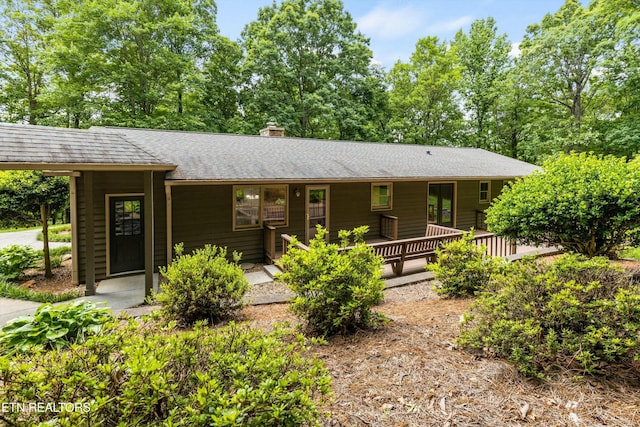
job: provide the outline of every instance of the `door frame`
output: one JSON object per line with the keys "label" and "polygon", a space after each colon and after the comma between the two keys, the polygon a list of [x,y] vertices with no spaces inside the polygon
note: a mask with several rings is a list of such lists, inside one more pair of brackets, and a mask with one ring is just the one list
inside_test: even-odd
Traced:
{"label": "door frame", "polygon": [[[106,277],[109,277],[122,275],[126,275],[131,273],[144,272],[144,268],[140,270],[135,270],[111,274],[111,208],[110,201],[111,198],[132,197],[142,197],[144,202],[145,193],[109,193],[105,195],[105,217],[106,251]],[[145,232],[143,227],[143,237]],[[146,206],[142,208],[146,210]]]}
{"label": "door frame", "polygon": [[427,195],[426,204],[427,202],[426,211],[427,215],[426,222],[428,225],[429,221],[429,198],[430,194],[429,193],[430,185],[435,184],[453,184],[453,195],[452,199],[453,207],[452,211],[453,219],[451,228],[457,228],[457,211],[458,207],[457,194],[457,181],[428,181],[427,184]]}
{"label": "door frame", "polygon": [[[329,232],[330,228],[330,185],[309,185],[305,187],[305,244],[308,244],[310,240],[310,232],[309,234],[310,226],[310,192],[313,190],[325,190],[326,194],[325,219],[325,227]],[[329,233],[327,233],[327,240],[329,237]]]}

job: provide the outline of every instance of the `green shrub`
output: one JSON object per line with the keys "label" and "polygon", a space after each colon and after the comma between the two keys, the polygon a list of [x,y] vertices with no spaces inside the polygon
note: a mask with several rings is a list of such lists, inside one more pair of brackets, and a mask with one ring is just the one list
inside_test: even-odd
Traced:
{"label": "green shrub", "polygon": [[436,263],[427,264],[426,268],[434,273],[436,281],[432,284],[434,291],[441,295],[452,297],[472,295],[483,288],[489,281],[491,274],[498,270],[504,260],[486,255],[486,247],[476,245],[473,232],[468,232],[460,239],[447,243],[441,248],[436,248]]}
{"label": "green shrub", "polygon": [[640,243],[640,164],[611,156],[600,156],[584,153],[571,153],[545,162],[542,169],[516,181],[511,185],[505,187],[500,195],[486,211],[486,223],[490,230],[520,244],[559,246],[568,251],[582,254],[589,257],[604,256],[615,258],[616,252],[627,245],[636,246]]}
{"label": "green shrub", "polygon": [[17,284],[9,282],[5,279],[0,277],[0,297],[33,301],[35,302],[50,303],[55,303],[65,301],[79,297],[83,295],[81,287],[76,290],[61,293],[43,292],[34,291],[20,286]]}
{"label": "green shrub", "polygon": [[216,322],[228,316],[244,306],[243,298],[250,286],[238,264],[241,255],[234,252],[233,257],[234,262],[227,261],[227,249],[209,245],[195,251],[191,254],[183,255],[183,245],[176,245],[177,258],[168,266],[159,270],[166,282],[161,284],[161,292],[155,295],[157,302],[162,305],[161,313],[168,319],[175,320],[184,325],[190,325],[200,320],[207,320],[211,322]]}
{"label": "green shrub", "polygon": [[491,289],[483,293],[464,316],[460,344],[478,349],[483,349],[490,354],[510,360],[525,374],[541,377],[547,376],[556,368],[575,369],[587,374],[604,372],[613,366],[630,365],[639,358],[640,306],[640,289],[623,270],[610,264],[607,259],[598,257],[588,260],[582,256],[565,255],[551,265],[529,259],[509,265],[505,272],[492,276]]}
{"label": "green shrub", "polygon": [[22,316],[7,323],[0,331],[0,353],[9,354],[30,351],[35,348],[52,349],[58,349],[66,347],[73,343],[83,341],[90,334],[99,332],[105,323],[112,319],[109,309],[97,307],[94,303],[87,301],[76,301],[70,304],[55,306],[44,304],[38,308],[33,316]]}
{"label": "green shrub", "polygon": [[0,249],[0,277],[4,277],[10,280],[14,280],[18,278],[26,268],[33,267],[38,257],[36,251],[29,246],[12,245],[8,247]]}
{"label": "green shrub", "polygon": [[[324,335],[345,334],[359,328],[374,326],[382,317],[372,311],[372,307],[382,301],[384,284],[380,276],[384,260],[374,254],[373,249],[365,244],[363,237],[369,228],[365,226],[350,231],[340,231],[341,247],[336,244],[328,244],[325,239],[327,230],[318,226],[316,234],[307,251],[296,246],[299,242],[294,238],[287,253],[280,259],[279,265],[284,271],[275,278],[282,281],[297,295],[291,305],[292,311],[305,319],[311,330]],[[348,247],[351,236],[353,236],[354,244]]]}
{"label": "green shrub", "polygon": [[157,325],[131,320],[123,326],[107,325],[101,334],[89,337],[83,344],[76,344],[64,350],[0,358],[0,402],[73,402],[77,407],[64,411],[3,412],[7,425],[22,426],[40,425],[89,426],[101,425],[142,426],[283,426],[318,425],[319,413],[318,407],[330,391],[330,375],[316,358],[305,357],[310,345],[303,337],[280,328],[269,334],[233,324],[217,330],[196,325],[193,331],[176,332],[158,329]]}

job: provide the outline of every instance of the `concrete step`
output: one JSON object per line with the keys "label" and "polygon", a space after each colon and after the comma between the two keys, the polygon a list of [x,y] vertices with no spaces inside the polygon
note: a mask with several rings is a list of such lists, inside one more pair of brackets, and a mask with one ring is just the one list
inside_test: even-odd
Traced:
{"label": "concrete step", "polygon": [[268,265],[264,265],[264,271],[272,278],[277,274],[282,272],[276,265],[270,264],[266,264]]}

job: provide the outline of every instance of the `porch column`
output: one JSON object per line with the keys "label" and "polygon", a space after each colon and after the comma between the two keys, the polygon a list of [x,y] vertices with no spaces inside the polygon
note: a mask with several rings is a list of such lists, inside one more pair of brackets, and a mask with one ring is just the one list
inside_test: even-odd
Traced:
{"label": "porch column", "polygon": [[79,243],[78,239],[79,231],[78,227],[77,196],[77,178],[73,175],[69,177],[70,191],[70,209],[71,213],[70,218],[71,226],[72,248],[72,283],[77,285],[79,282]]}
{"label": "porch column", "polygon": [[144,171],[144,210],[145,260],[145,296],[151,296],[153,288],[154,251],[154,210],[153,187],[153,171]]}
{"label": "porch column", "polygon": [[83,173],[85,197],[85,258],[85,283],[86,287],[85,294],[87,296],[95,295],[96,291],[95,284],[95,239],[94,196],[94,175],[92,171],[87,171]]}
{"label": "porch column", "polygon": [[166,262],[168,266],[172,262],[173,254],[173,247],[172,224],[172,188],[165,180],[166,211]]}

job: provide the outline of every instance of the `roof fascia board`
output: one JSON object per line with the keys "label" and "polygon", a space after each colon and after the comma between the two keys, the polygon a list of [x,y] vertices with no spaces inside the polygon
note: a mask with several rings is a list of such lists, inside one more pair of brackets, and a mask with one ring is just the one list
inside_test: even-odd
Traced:
{"label": "roof fascia board", "polygon": [[87,163],[38,163],[0,162],[0,170],[31,170],[72,171],[171,171],[176,169],[177,165],[161,164],[109,164]]}
{"label": "roof fascia board", "polygon": [[369,182],[387,182],[448,181],[512,180],[526,175],[521,176],[503,176],[489,177],[485,176],[473,177],[413,177],[397,178],[369,177],[355,178],[333,179],[316,179],[302,178],[298,179],[294,178],[280,179],[256,179],[234,180],[221,180],[165,179],[165,185],[170,186],[187,186],[210,185],[229,185],[252,184],[275,184],[298,183],[319,184]]}

